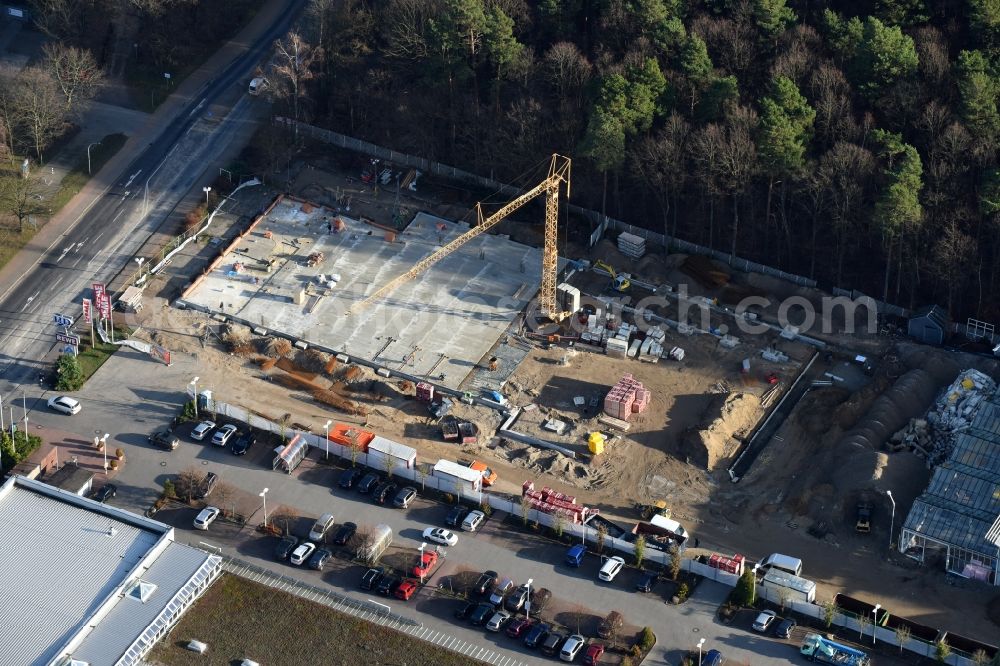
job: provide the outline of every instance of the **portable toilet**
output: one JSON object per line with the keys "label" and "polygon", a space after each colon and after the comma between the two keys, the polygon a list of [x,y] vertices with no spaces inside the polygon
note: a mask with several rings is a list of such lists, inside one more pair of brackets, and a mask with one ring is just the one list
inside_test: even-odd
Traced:
{"label": "portable toilet", "polygon": [[588,443],[588,447],[590,452],[595,455],[599,455],[603,453],[605,444],[607,438],[602,432],[593,432],[589,434]]}

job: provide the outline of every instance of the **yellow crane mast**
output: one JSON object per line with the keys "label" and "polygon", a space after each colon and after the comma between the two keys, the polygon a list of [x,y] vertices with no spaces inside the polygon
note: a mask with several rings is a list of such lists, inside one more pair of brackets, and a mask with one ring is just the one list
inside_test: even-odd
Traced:
{"label": "yellow crane mast", "polygon": [[477,203],[477,225],[418,262],[407,272],[395,278],[355,305],[348,315],[363,309],[414,278],[476,237],[488,231],[512,213],[541,194],[545,193],[545,217],[544,244],[542,256],[542,275],[539,302],[541,314],[554,320],[562,319],[564,315],[557,306],[556,287],[558,268],[557,232],[558,228],[558,201],[561,184],[566,183],[566,193],[569,198],[571,159],[553,153],[546,179],[508,203],[484,220],[481,205]]}

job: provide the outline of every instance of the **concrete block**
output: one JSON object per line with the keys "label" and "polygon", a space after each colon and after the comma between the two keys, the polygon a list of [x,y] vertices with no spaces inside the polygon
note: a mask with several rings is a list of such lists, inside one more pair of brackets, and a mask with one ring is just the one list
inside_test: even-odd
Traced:
{"label": "concrete block", "polygon": [[299,340],[294,343],[294,347],[298,348],[299,349],[304,350],[308,349],[308,343],[304,341],[300,340]]}
{"label": "concrete block", "polygon": [[256,327],[253,329],[253,333],[257,335],[264,336],[268,335],[268,330],[262,327]]}
{"label": "concrete block", "polygon": [[380,368],[377,370],[377,374],[383,377],[387,378],[391,377],[391,373],[388,369],[384,368]]}
{"label": "concrete block", "polygon": [[337,361],[341,363],[349,363],[350,359],[348,355],[344,354],[337,354],[336,357]]}

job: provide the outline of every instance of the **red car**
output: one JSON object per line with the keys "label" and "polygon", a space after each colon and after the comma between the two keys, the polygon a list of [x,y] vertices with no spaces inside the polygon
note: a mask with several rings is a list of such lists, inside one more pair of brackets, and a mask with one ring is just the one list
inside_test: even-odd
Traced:
{"label": "red car", "polygon": [[403,600],[409,600],[416,592],[419,588],[419,582],[411,579],[406,579],[398,586],[395,592],[396,598]]}
{"label": "red car", "polygon": [[420,562],[413,568],[413,575],[417,577],[422,578],[428,575],[437,563],[439,555],[436,551],[424,551],[421,556]]}
{"label": "red car", "polygon": [[526,618],[516,618],[509,624],[506,630],[507,635],[514,638],[519,638],[523,636],[530,627],[534,624],[533,620]]}
{"label": "red car", "polygon": [[589,666],[592,666],[600,663],[600,660],[605,650],[605,646],[600,644],[595,643],[588,646],[584,654],[582,663]]}

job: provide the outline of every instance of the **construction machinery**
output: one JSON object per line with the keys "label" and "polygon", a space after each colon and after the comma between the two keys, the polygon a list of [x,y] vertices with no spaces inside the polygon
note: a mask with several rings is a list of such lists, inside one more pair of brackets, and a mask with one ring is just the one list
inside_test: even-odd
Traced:
{"label": "construction machinery", "polygon": [[625,273],[618,274],[615,269],[607,263],[598,260],[593,263],[594,269],[599,268],[610,274],[611,280],[611,285],[616,291],[621,292],[628,290],[631,286],[631,274]]}
{"label": "construction machinery", "polygon": [[540,183],[508,203],[484,220],[481,203],[476,204],[478,224],[418,262],[408,271],[392,280],[353,307],[347,314],[350,315],[363,309],[414,278],[473,239],[492,229],[509,215],[540,195],[545,194],[545,221],[541,284],[539,295],[539,307],[541,315],[557,322],[569,315],[557,308],[556,285],[558,269],[557,233],[558,229],[558,201],[561,185],[565,182],[567,199],[569,197],[571,161],[568,157],[552,154],[547,177]]}

